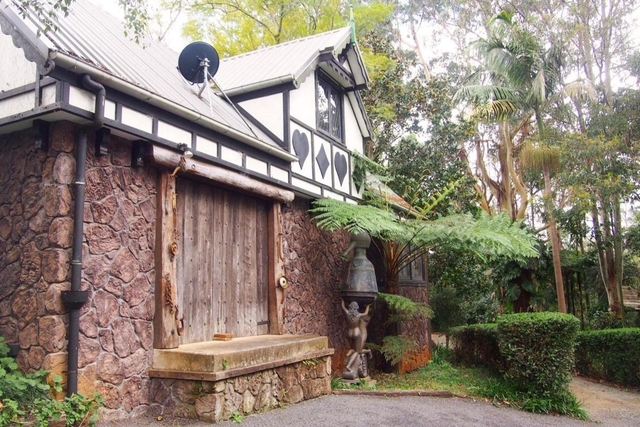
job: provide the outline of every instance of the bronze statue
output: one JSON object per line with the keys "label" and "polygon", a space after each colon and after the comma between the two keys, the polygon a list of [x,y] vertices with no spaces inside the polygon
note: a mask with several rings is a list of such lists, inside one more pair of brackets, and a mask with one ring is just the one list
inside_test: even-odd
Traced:
{"label": "bronze statue", "polygon": [[342,376],[344,380],[354,380],[357,378],[364,378],[368,377],[367,356],[371,357],[371,351],[368,349],[364,349],[367,337],[367,326],[370,319],[369,312],[371,304],[367,305],[363,313],[359,313],[359,305],[356,301],[352,301],[347,309],[343,299],[341,304],[347,320],[348,328],[347,334],[351,342],[351,349],[347,354],[345,366]]}
{"label": "bronze statue", "polygon": [[[366,258],[366,251],[372,240],[366,232],[351,235],[351,244],[343,256],[345,257],[352,250],[356,250],[349,266],[348,278],[341,291],[342,298],[341,305],[346,318],[348,328],[347,333],[351,346],[346,358],[344,371],[342,375],[343,381],[354,381],[364,378],[368,378],[368,365],[367,358],[371,358],[371,350],[364,348],[367,338],[367,327],[371,317],[369,313],[371,304],[367,305],[364,312],[360,313],[358,300],[364,303],[372,303],[378,294],[374,265]],[[344,301],[351,301],[347,307]]]}

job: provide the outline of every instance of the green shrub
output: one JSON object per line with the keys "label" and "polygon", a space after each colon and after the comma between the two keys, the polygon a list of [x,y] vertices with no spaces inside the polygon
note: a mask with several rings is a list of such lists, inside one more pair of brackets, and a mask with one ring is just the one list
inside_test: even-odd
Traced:
{"label": "green shrub", "polygon": [[590,323],[591,328],[595,330],[622,328],[622,322],[621,318],[617,317],[613,312],[607,311],[596,311],[591,318]]}
{"label": "green shrub", "polygon": [[624,385],[636,387],[640,386],[640,328],[625,328],[623,329],[612,329],[580,332],[577,337],[576,358],[576,369],[583,375],[599,379],[603,379]]}
{"label": "green shrub", "polygon": [[[94,426],[97,419],[97,409],[104,404],[99,394],[89,397],[77,394],[59,401],[51,398],[52,387],[46,381],[47,371],[41,370],[31,373],[22,373],[14,359],[8,356],[9,348],[5,343],[3,337],[0,336],[0,427],[11,425],[28,424],[37,427],[47,427],[51,422],[64,418],[65,426],[82,425]],[[58,391],[62,391],[61,380],[58,375],[52,388]]]}
{"label": "green shrub", "polygon": [[454,354],[456,362],[469,366],[484,366],[499,372],[504,371],[504,359],[501,354],[498,345],[498,328],[496,323],[489,324],[480,324],[470,325],[452,328],[450,332],[454,350]]}
{"label": "green shrub", "polygon": [[498,319],[498,342],[500,351],[506,362],[505,377],[513,381],[519,389],[532,396],[552,397],[565,395],[568,391],[569,384],[571,380],[574,363],[574,349],[580,321],[573,316],[559,313],[524,313],[505,315]]}

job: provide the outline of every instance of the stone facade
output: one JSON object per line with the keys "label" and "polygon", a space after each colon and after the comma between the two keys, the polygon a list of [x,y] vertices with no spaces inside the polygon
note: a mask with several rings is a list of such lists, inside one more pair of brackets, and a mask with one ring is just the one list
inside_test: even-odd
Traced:
{"label": "stone facade", "polygon": [[[417,350],[405,356],[397,368],[400,374],[414,370],[423,366],[432,358],[429,337],[429,332],[430,324],[429,319],[417,318],[409,321],[398,322],[398,330],[400,335],[410,337],[418,346]],[[420,302],[429,303],[428,287],[424,286],[417,287],[411,286],[401,286],[399,291],[402,296],[409,298],[414,301]]]}
{"label": "stone facade", "polygon": [[[153,169],[131,168],[130,143],[114,138],[110,142],[108,155],[95,158],[90,135],[87,159],[82,289],[90,291],[89,302],[81,309],[79,347],[79,391],[86,393],[101,390],[107,410],[123,417],[137,411],[148,402],[149,380],[147,374],[152,345],[155,218],[155,173]],[[50,146],[47,152],[37,150],[29,131],[0,136],[0,284],[0,334],[9,342],[21,345],[16,361],[25,370],[47,369],[54,373],[66,372],[68,313],[61,301],[60,292],[70,288],[70,265],[73,228],[73,184],[75,180],[74,146],[79,128],[71,123],[52,123]]]}
{"label": "stone facade", "polygon": [[350,347],[346,334],[346,321],[340,305],[341,297],[340,293],[341,287],[347,277],[349,262],[339,257],[350,245],[350,235],[345,232],[330,233],[318,229],[312,222],[308,212],[309,202],[302,200],[296,200],[288,207],[284,208],[281,220],[284,240],[283,246],[285,275],[291,285],[286,291],[286,313],[285,326],[288,333],[297,334],[314,334],[327,336],[330,347],[335,349],[333,360],[334,373],[339,375],[343,371],[346,354]]}
{"label": "stone facade", "polygon": [[[330,392],[331,358],[307,361],[217,383],[150,379],[147,374],[153,353],[155,200],[156,169],[131,167],[130,142],[113,137],[109,145],[109,155],[95,157],[92,138],[89,134],[87,161],[84,225],[82,289],[90,291],[89,301],[81,310],[79,345],[79,391],[86,394],[99,390],[106,402],[101,414],[104,420],[131,417],[150,411],[161,413],[160,404],[165,406],[164,412],[213,420],[228,418],[232,412],[246,413],[285,403],[292,403]],[[18,364],[25,370],[47,369],[54,373],[66,373],[67,367],[68,313],[60,298],[61,291],[69,289],[73,228],[73,200],[75,176],[75,143],[80,127],[68,122],[52,122],[50,147],[46,152],[36,149],[30,130],[0,136],[0,334],[10,343],[19,343]],[[330,345],[337,349],[334,360],[340,372],[348,347],[340,304],[340,283],[346,277],[348,262],[338,257],[350,244],[347,233],[328,233],[318,230],[310,221],[307,201],[298,201],[283,209],[282,223],[286,275],[291,283],[286,296],[286,332],[294,334],[328,335]]]}
{"label": "stone facade", "polygon": [[229,419],[235,414],[248,414],[329,394],[331,390],[331,359],[327,357],[320,359],[314,359],[238,377],[215,382],[158,379],[154,379],[151,391],[151,412],[155,415],[169,415],[187,418],[197,418],[202,420],[215,422]]}

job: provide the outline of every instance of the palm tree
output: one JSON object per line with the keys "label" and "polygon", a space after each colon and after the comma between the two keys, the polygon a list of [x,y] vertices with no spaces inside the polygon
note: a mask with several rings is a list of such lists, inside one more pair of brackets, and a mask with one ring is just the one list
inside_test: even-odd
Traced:
{"label": "palm tree", "polygon": [[[536,126],[537,134],[535,150],[531,149],[529,159],[535,160],[531,166],[540,165],[544,179],[545,208],[548,220],[549,239],[551,243],[559,312],[566,313],[560,254],[560,240],[552,207],[551,176],[558,161],[557,152],[549,147],[546,138],[544,120],[544,111],[551,98],[560,89],[561,71],[563,64],[560,48],[556,46],[544,47],[532,33],[513,21],[512,15],[504,10],[491,21],[489,38],[477,42],[475,46],[484,66],[483,72],[473,76],[477,83],[464,86],[456,93],[455,98],[470,100],[474,105],[474,114],[478,119],[498,122],[503,145],[509,157],[508,167],[512,168],[511,173],[515,174],[512,141],[515,133],[509,131],[509,119],[517,119],[516,129],[525,127],[533,120]],[[514,179],[514,186],[523,200],[527,195],[520,180]],[[519,210],[527,209],[524,199]],[[510,185],[506,184],[506,190],[510,192]]]}

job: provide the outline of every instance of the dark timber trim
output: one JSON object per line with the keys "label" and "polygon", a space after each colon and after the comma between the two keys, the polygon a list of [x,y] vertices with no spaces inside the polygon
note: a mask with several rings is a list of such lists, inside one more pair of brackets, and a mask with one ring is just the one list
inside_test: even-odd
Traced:
{"label": "dark timber trim", "polygon": [[235,103],[264,97],[296,89],[296,87],[293,82],[285,82],[287,83],[282,83],[272,86],[245,93],[230,96],[229,98]]}

